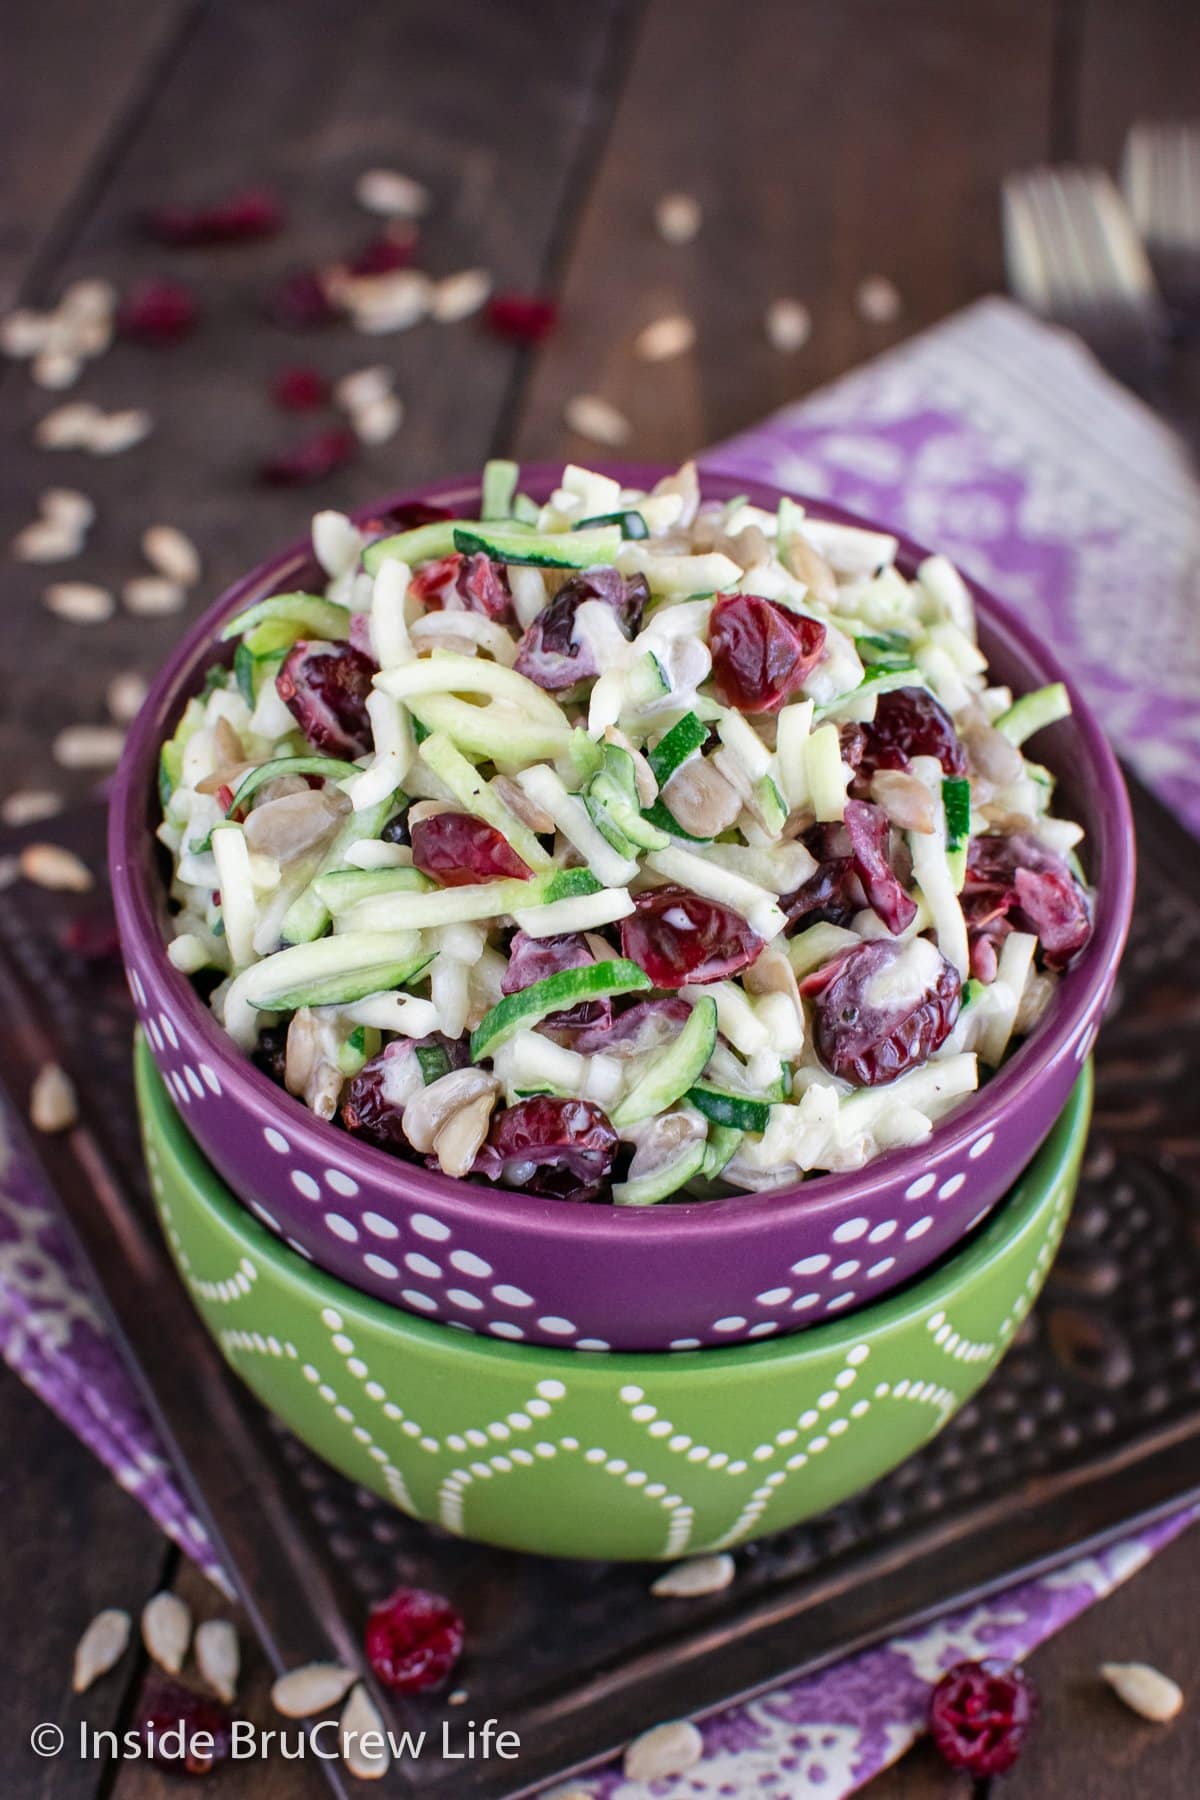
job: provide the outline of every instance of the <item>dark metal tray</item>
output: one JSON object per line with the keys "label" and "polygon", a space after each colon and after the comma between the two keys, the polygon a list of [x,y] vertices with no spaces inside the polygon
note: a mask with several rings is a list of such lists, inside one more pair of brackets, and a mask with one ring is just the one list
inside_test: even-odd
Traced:
{"label": "dark metal tray", "polygon": [[[96,1273],[114,1330],[273,1663],[279,1669],[319,1655],[357,1657],[367,1603],[401,1580],[456,1596],[470,1624],[458,1717],[495,1718],[522,1738],[520,1763],[423,1760],[398,1767],[374,1792],[440,1800],[510,1800],[603,1757],[661,1718],[709,1711],[1062,1559],[1200,1493],[1200,1102],[1200,848],[1143,792],[1134,789],[1141,868],[1132,942],[1098,1054],[1097,1107],[1079,1200],[1045,1296],[994,1379],[933,1444],[854,1502],[741,1553],[735,1585],[707,1599],[669,1603],[649,1598],[647,1568],[543,1561],[471,1546],[410,1521],[325,1467],[263,1414],[230,1377],[192,1312],[156,1232],[142,1175],[130,1081],[131,1015],[118,962],[104,954],[104,890],[79,899],[17,884],[0,897],[0,1076],[22,1113],[34,1068],[51,1055],[66,1065],[81,1092],[81,1128],[35,1145],[72,1231]],[[97,806],[0,844],[3,853],[36,836],[67,844],[102,869],[103,808]],[[432,1729],[457,1711],[441,1700],[390,1707],[398,1726]],[[334,1793],[357,1789],[324,1763]]]}

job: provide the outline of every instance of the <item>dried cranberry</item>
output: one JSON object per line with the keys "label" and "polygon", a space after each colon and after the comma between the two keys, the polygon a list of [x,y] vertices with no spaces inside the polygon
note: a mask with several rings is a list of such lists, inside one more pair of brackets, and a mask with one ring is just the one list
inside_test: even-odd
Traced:
{"label": "dried cranberry", "polygon": [[1087,896],[1063,859],[1028,833],[1016,833],[1006,837],[979,837],[971,840],[962,903],[972,941],[981,933],[1001,937],[995,923],[1002,918],[1007,926],[1037,934],[1045,966],[1056,971],[1065,968],[1090,939],[1092,925]]}
{"label": "dried cranberry", "polygon": [[[501,982],[501,992],[506,995],[518,992],[558,972],[592,966],[596,959],[585,937],[579,932],[534,939],[518,929],[511,941],[507,968]],[[603,1030],[612,1022],[612,1002],[608,999],[581,1001],[569,1008],[550,1014],[541,1021],[541,1028],[556,1031],[574,1030],[587,1027]]]}
{"label": "dried cranberry", "polygon": [[632,639],[640,625],[642,613],[649,596],[645,578],[637,576],[627,580],[615,569],[602,567],[589,570],[568,580],[522,635],[515,661],[516,670],[547,691],[558,692],[600,673],[588,649],[574,641],[575,614],[584,600],[598,600],[612,609],[623,635]]}
{"label": "dried cranberry", "polygon": [[352,430],[339,428],[317,434],[270,458],[262,465],[261,473],[264,481],[277,486],[301,486],[319,482],[355,458],[358,453],[358,440]]}
{"label": "dried cranberry", "polygon": [[465,813],[446,811],[410,824],[410,836],[415,867],[447,887],[465,886],[500,878],[528,879],[533,872],[497,829],[483,820]]}
{"label": "dried cranberry", "polygon": [[300,411],[314,410],[326,404],[330,396],[330,383],[322,372],[312,367],[300,365],[281,369],[273,379],[271,392],[276,403],[285,410]]}
{"label": "dried cranberry", "polygon": [[547,298],[511,293],[493,295],[488,303],[485,316],[488,324],[497,334],[521,343],[535,343],[544,339],[554,328],[557,322],[558,312],[555,303]]}
{"label": "dried cranberry", "polygon": [[313,270],[296,270],[285,276],[267,296],[265,308],[268,317],[285,328],[303,330],[332,324],[340,315],[330,299],[321,276]]}
{"label": "dried cranberry", "polygon": [[264,190],[244,190],[216,203],[190,208],[166,206],[153,209],[144,215],[143,223],[147,233],[158,241],[178,247],[190,247],[248,240],[274,235],[283,225],[283,213],[278,198]]}
{"label": "dried cranberry", "polygon": [[381,841],[395,845],[407,846],[410,842],[407,818],[407,809],[394,814],[385,824],[380,834]]}
{"label": "dried cranberry", "polygon": [[[822,973],[823,982],[815,999],[815,1045],[821,1061],[832,1074],[862,1086],[885,1085],[926,1060],[944,1042],[952,1028],[961,1004],[961,981],[956,969],[926,939],[903,945],[883,939],[858,944]],[[929,964],[932,973],[927,985],[915,996],[901,984],[899,993],[880,995],[875,987],[901,957],[916,957]]]}
{"label": "dried cranberry", "polygon": [[185,1684],[155,1675],[148,1680],[138,1713],[138,1728],[148,1759],[176,1773],[198,1776],[208,1774],[215,1764],[229,1758],[232,1748],[233,1716],[229,1708],[216,1699],[200,1693]]}
{"label": "dried cranberry", "polygon": [[417,245],[416,230],[410,230],[402,237],[390,231],[370,240],[347,264],[348,272],[357,278],[391,273],[407,266],[412,261]]}
{"label": "dried cranberry", "polygon": [[89,964],[102,963],[111,960],[120,952],[120,940],[115,921],[110,912],[84,915],[71,920],[62,931],[61,942],[64,950]]}
{"label": "dried cranberry", "polygon": [[967,771],[966,753],[947,710],[924,688],[909,687],[885,692],[878,697],[874,719],[861,727],[864,742],[856,769],[861,780],[867,780],[878,770],[906,770],[915,755],[936,757],[946,775],[963,776]]}
{"label": "dried cranberry", "polygon": [[454,553],[425,565],[414,577],[409,590],[429,610],[464,610],[482,614],[494,620],[502,620],[510,615],[511,595],[507,575],[503,567],[482,553],[469,556]]}
{"label": "dried cranberry", "polygon": [[302,641],[293,646],[276,675],[276,690],[300,725],[307,739],[320,751],[351,760],[370,750],[372,739],[366,702],[371,693],[376,666],[369,658],[349,644],[309,643]]}
{"label": "dried cranberry", "polygon": [[601,1051],[621,1057],[637,1056],[664,1046],[675,1038],[690,1016],[692,1006],[684,999],[671,997],[637,1001],[628,1006],[614,1018],[610,1026],[587,1027],[572,1035],[570,1047],[583,1055]]}
{"label": "dried cranberry", "polygon": [[740,971],[755,960],[763,948],[763,941],[739,914],[729,908],[673,885],[636,895],[634,912],[621,922],[622,954],[642,968],[655,986],[670,989],[716,981]]}
{"label": "dried cranberry", "polygon": [[199,320],[199,307],[190,289],[177,281],[155,280],[135,287],[122,301],[118,314],[118,328],[122,336],[141,343],[157,346],[173,345],[188,337]]}
{"label": "dried cranberry", "polygon": [[916,916],[916,904],[900,884],[888,861],[889,822],[882,808],[863,801],[847,800],[844,810],[844,822],[850,842],[855,871],[861,880],[868,902],[894,936],[903,931]]}
{"label": "dried cranberry", "polygon": [[776,712],[798,689],[819,660],[825,643],[825,627],[817,620],[793,612],[771,600],[752,594],[719,595],[710,614],[708,633],[716,692],[723,703],[750,713]]}
{"label": "dried cranberry", "polygon": [[980,1661],[963,1661],[950,1668],[933,1688],[929,1704],[929,1725],[936,1747],[948,1764],[981,1778],[1003,1774],[1015,1765],[1037,1713],[1037,1692],[1020,1666],[991,1658]]}
{"label": "dried cranberry", "polygon": [[366,1654],[374,1675],[389,1690],[407,1694],[428,1692],[442,1687],[461,1656],[465,1638],[464,1621],[455,1607],[444,1597],[423,1589],[402,1587],[370,1610],[365,1635]]}
{"label": "dried cranberry", "polygon": [[272,1080],[282,1087],[285,1083],[286,1053],[288,1025],[265,1028],[260,1031],[251,1055],[252,1062]]}
{"label": "dried cranberry", "polygon": [[847,854],[822,860],[814,874],[799,888],[780,899],[780,906],[788,917],[788,935],[817,923],[826,922],[847,927],[865,899],[865,895],[860,895],[852,857]]}
{"label": "dried cranberry", "polygon": [[473,1172],[512,1188],[568,1201],[589,1202],[597,1198],[609,1177],[619,1144],[617,1135],[601,1108],[585,1100],[538,1096],[510,1106],[494,1116],[488,1138],[476,1160]]}
{"label": "dried cranberry", "polygon": [[411,1040],[395,1040],[367,1062],[348,1082],[342,1097],[340,1116],[343,1126],[353,1134],[364,1137],[381,1148],[408,1153],[409,1145],[402,1128],[404,1102],[409,1093],[416,1092],[423,1083]]}

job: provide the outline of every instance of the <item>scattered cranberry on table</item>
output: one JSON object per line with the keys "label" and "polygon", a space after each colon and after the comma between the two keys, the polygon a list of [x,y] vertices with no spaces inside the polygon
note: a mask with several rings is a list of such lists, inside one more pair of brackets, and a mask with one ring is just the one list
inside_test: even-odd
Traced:
{"label": "scattered cranberry on table", "polygon": [[162,279],[147,282],[133,288],[120,304],[117,319],[118,330],[125,339],[153,346],[169,346],[180,342],[194,330],[199,320],[199,307],[190,289],[177,281]]}
{"label": "scattered cranberry on table", "polygon": [[371,1610],[366,1628],[365,1649],[372,1671],[383,1685],[396,1693],[415,1694],[442,1688],[462,1654],[466,1632],[461,1615],[446,1598],[424,1589],[401,1587]]}
{"label": "scattered cranberry on table", "polygon": [[268,484],[276,486],[304,486],[319,482],[356,458],[358,454],[359,444],[354,432],[346,427],[319,433],[268,459],[261,468],[262,477]]}
{"label": "scattered cranberry on table", "polygon": [[195,1776],[207,1775],[217,1763],[227,1760],[232,1750],[233,1715],[227,1705],[178,1681],[154,1675],[148,1681],[138,1712],[138,1726],[149,1760],[174,1773]]}
{"label": "scattered cranberry on table", "polygon": [[1019,1666],[997,1659],[961,1662],[948,1669],[932,1690],[929,1706],[929,1726],[938,1751],[952,1767],[963,1769],[978,1778],[1006,1773],[1016,1763],[1037,1713],[1037,1691]]}

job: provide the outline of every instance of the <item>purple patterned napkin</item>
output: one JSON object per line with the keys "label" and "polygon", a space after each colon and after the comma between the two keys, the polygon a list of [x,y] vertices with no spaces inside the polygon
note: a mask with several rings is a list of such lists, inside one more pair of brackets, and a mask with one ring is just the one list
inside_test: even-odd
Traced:
{"label": "purple patterned napkin", "polygon": [[[1200,831],[1200,637],[1191,624],[1200,601],[1200,505],[1183,454],[1155,419],[1108,380],[1076,342],[1038,324],[1006,302],[989,299],[707,455],[707,465],[836,501],[946,551],[1040,626],[1069,664],[1124,756],[1192,829]],[[964,1655],[1022,1656],[1128,1577],[1197,1516],[1196,1508],[1062,1569],[713,1717],[704,1727],[705,1759],[686,1775],[654,1785],[658,1800],[720,1800],[749,1795],[839,1800],[897,1758],[921,1731],[930,1680]],[[34,1172],[0,1111],[0,1352],[214,1581],[227,1586],[207,1538],[181,1493]],[[613,1767],[588,1779],[583,1790],[601,1800],[642,1800],[645,1792]]]}

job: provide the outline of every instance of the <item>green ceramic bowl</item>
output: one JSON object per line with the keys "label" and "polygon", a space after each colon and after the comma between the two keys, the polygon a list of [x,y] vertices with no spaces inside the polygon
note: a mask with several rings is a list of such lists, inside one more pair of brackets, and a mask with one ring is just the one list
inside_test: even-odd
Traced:
{"label": "green ceramic bowl", "polygon": [[1091,1076],[1085,1071],[1059,1121],[1021,1180],[974,1238],[917,1282],[846,1318],[755,1346],[679,1353],[602,1354],[501,1343],[416,1317],[350,1289],[315,1268],[258,1224],[224,1187],[187,1134],[144,1046],[138,1046],[137,1079],[146,1153],[159,1212],[179,1273],[227,1361],[265,1405],[326,1461],[411,1514],[462,1536],[523,1551],[586,1558],[665,1559],[738,1545],[822,1511],[872,1483],[930,1439],[992,1372],[1036,1297],[1059,1242],[1075,1188],[1090,1114]]}

